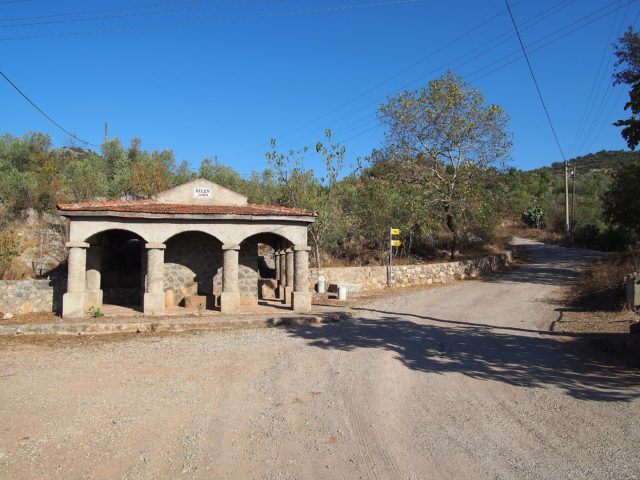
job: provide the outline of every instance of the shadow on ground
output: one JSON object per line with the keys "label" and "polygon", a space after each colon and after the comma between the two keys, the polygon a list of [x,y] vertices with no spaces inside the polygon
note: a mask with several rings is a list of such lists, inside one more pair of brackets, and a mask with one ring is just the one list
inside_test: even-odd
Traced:
{"label": "shadow on ground", "polygon": [[286,326],[290,335],[304,338],[313,347],[346,351],[368,348],[390,351],[408,368],[425,373],[444,374],[455,372],[477,379],[498,381],[516,386],[546,388],[557,387],[576,399],[602,401],[627,401],[640,396],[640,375],[611,362],[610,356],[597,355],[588,348],[588,337],[569,339],[546,333],[531,335],[532,331],[513,328],[497,328],[469,323],[422,317],[446,325],[434,325],[418,323],[401,318],[399,314],[388,312],[380,319],[361,319],[323,326]]}
{"label": "shadow on ground", "polygon": [[506,275],[490,275],[479,279],[483,281],[498,283],[526,283],[559,286],[574,282],[580,277],[580,269],[603,257],[606,253],[583,249],[575,249],[551,245],[539,244],[528,244],[520,246],[530,260],[526,264],[510,269]]}

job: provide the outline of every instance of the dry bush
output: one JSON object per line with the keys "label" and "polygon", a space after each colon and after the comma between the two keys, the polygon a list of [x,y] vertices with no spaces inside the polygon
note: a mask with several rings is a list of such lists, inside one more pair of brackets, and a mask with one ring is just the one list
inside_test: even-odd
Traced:
{"label": "dry bush", "polygon": [[590,310],[619,311],[625,308],[625,291],[626,275],[640,269],[640,255],[638,251],[622,254],[613,254],[608,256],[596,263],[582,274],[579,280],[572,289],[572,303],[576,306]]}
{"label": "dry bush", "polygon": [[28,266],[18,257],[15,257],[10,260],[8,265],[2,273],[2,280],[23,280],[28,279],[33,277],[33,269]]}

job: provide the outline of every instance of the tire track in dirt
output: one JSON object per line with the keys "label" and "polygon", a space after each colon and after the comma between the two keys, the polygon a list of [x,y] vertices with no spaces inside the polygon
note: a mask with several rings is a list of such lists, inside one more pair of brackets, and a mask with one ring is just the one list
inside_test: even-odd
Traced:
{"label": "tire track in dirt", "polygon": [[376,411],[371,399],[380,385],[374,385],[366,380],[379,377],[372,374],[370,365],[377,362],[363,362],[366,367],[365,371],[361,371],[356,375],[352,369],[351,377],[347,383],[347,392],[345,398],[345,403],[349,416],[351,429],[354,433],[361,452],[367,461],[370,478],[399,479],[405,478],[400,472],[396,463],[378,436],[370,417],[366,417],[367,414],[376,416]]}

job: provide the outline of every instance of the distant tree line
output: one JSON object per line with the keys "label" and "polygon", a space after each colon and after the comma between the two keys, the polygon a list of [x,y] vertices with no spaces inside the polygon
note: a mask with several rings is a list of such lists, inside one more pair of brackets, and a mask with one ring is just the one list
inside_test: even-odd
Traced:
{"label": "distant tree line", "polygon": [[[39,132],[18,137],[7,134],[0,137],[0,200],[3,228],[8,227],[22,210],[33,209],[39,212],[53,211],[58,202],[78,202],[99,199],[145,198],[200,176],[249,197],[250,202],[305,208],[319,212],[318,220],[308,232],[314,263],[372,264],[386,262],[389,226],[403,231],[398,257],[406,262],[481,253],[492,245],[498,222],[519,222],[526,210],[535,221],[533,226],[562,231],[564,200],[564,178],[558,164],[528,172],[508,167],[511,139],[507,115],[500,106],[487,104],[481,93],[450,72],[423,87],[392,97],[378,110],[381,123],[387,128],[385,145],[361,161],[361,165],[345,175],[346,148],[333,140],[329,129],[322,140],[297,150],[281,151],[275,139],[265,155],[269,167],[246,178],[229,166],[207,157],[194,166],[186,161],[177,163],[172,150],[147,151],[137,137],[126,147],[117,138],[104,143],[99,152],[74,147],[52,148],[51,138]],[[582,244],[608,249],[623,248],[638,241],[637,187],[640,153],[604,151],[577,158],[569,162],[576,167],[574,236]],[[324,162],[323,178],[308,168],[311,156]]]}

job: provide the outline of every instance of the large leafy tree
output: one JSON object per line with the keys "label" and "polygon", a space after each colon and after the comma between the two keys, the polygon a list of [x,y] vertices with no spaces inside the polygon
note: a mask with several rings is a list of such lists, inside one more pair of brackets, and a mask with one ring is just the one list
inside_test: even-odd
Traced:
{"label": "large leafy tree", "polygon": [[618,120],[614,125],[624,127],[621,132],[622,135],[630,149],[634,150],[640,142],[640,120],[638,116],[640,113],[640,34],[629,27],[626,33],[620,38],[615,46],[615,53],[617,60],[615,65],[618,70],[614,75],[614,85],[625,84],[630,86],[629,99],[624,108],[631,111],[631,118]]}
{"label": "large leafy tree", "polygon": [[638,194],[638,185],[640,185],[640,161],[635,161],[624,168],[620,169],[615,175],[610,189],[605,196],[604,203],[605,214],[609,221],[620,226],[635,235],[636,238],[640,238],[640,197]]}
{"label": "large leafy tree", "polygon": [[396,175],[397,182],[406,182],[421,187],[421,196],[441,211],[452,237],[450,257],[454,258],[458,250],[461,231],[461,222],[481,200],[487,176],[495,173],[494,167],[504,162],[508,157],[511,144],[510,135],[507,129],[508,117],[500,106],[486,103],[482,93],[463,81],[462,77],[448,71],[443,77],[432,81],[425,87],[404,92],[388,99],[387,103],[380,106],[379,114],[382,123],[388,127],[386,135],[391,161],[397,162]]}

